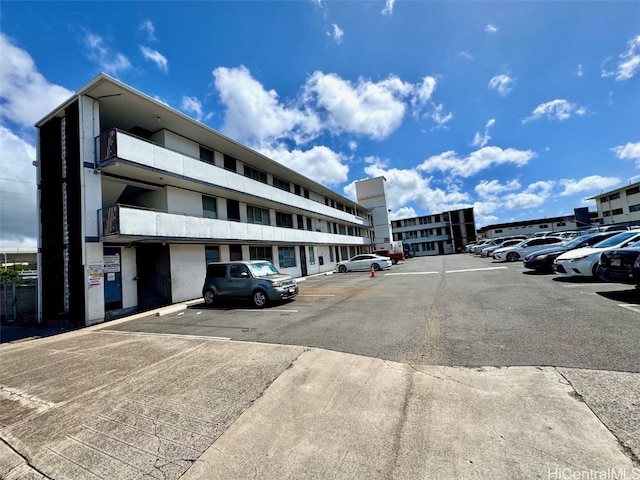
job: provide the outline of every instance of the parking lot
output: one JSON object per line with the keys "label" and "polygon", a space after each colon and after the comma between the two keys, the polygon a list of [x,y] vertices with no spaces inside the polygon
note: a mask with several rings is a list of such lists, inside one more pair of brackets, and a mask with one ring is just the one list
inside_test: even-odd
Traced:
{"label": "parking lot", "polygon": [[228,302],[209,308],[197,303],[183,311],[163,316],[150,316],[119,324],[105,324],[104,329],[109,330],[215,337],[236,340],[317,347],[413,364],[428,365],[480,366],[547,365],[592,369],[640,372],[640,299],[633,287],[592,280],[566,278],[556,275],[535,274],[523,268],[522,262],[502,263],[466,254],[411,258],[373,276],[366,272],[323,275],[300,279],[300,295],[293,301],[257,309],[247,302]]}

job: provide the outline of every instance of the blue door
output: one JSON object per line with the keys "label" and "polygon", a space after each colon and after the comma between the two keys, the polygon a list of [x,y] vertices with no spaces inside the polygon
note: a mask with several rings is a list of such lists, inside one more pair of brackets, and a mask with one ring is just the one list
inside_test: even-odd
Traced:
{"label": "blue door", "polygon": [[104,273],[104,293],[105,311],[110,311],[122,309],[122,285],[121,262],[121,249],[118,247],[105,247],[103,251]]}

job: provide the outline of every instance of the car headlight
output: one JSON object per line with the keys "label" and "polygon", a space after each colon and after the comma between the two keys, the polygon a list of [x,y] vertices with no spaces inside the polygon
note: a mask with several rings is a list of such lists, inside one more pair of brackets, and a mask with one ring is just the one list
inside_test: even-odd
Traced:
{"label": "car headlight", "polygon": [[534,260],[538,261],[545,260],[550,256],[546,254],[545,255],[541,255],[532,257],[530,260]]}
{"label": "car headlight", "polygon": [[570,262],[574,262],[582,260],[588,257],[588,255],[584,255],[584,256],[577,257],[568,259],[567,261]]}
{"label": "car headlight", "polygon": [[272,288],[278,288],[283,286],[283,283],[281,282],[272,282],[271,284]]}
{"label": "car headlight", "polygon": [[639,254],[635,261],[633,267],[634,268],[640,268],[640,256]]}

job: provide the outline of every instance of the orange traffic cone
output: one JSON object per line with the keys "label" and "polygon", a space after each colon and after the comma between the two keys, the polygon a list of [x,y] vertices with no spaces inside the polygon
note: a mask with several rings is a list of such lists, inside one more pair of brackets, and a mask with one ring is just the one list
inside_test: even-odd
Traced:
{"label": "orange traffic cone", "polygon": [[376,276],[374,266],[373,268],[373,264],[371,268],[371,273],[370,277],[374,277]]}

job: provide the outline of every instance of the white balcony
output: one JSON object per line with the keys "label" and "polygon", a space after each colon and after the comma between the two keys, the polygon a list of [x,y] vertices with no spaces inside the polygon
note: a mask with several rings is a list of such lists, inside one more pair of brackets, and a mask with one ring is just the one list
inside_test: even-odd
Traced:
{"label": "white balcony", "polygon": [[313,245],[342,245],[365,246],[372,245],[369,238],[255,224],[169,213],[120,205],[115,205],[99,211],[101,240],[116,240],[126,242],[149,240],[183,241],[197,243],[251,243]]}
{"label": "white balcony", "polygon": [[181,153],[147,141],[118,130],[112,129],[97,138],[97,150],[99,154],[97,165],[100,169],[111,170],[120,163],[161,173],[165,175],[200,184],[211,185],[223,190],[235,192],[248,197],[267,199],[274,204],[302,210],[316,216],[340,220],[352,225],[365,228],[370,227],[370,222],[366,219],[274,187]]}

